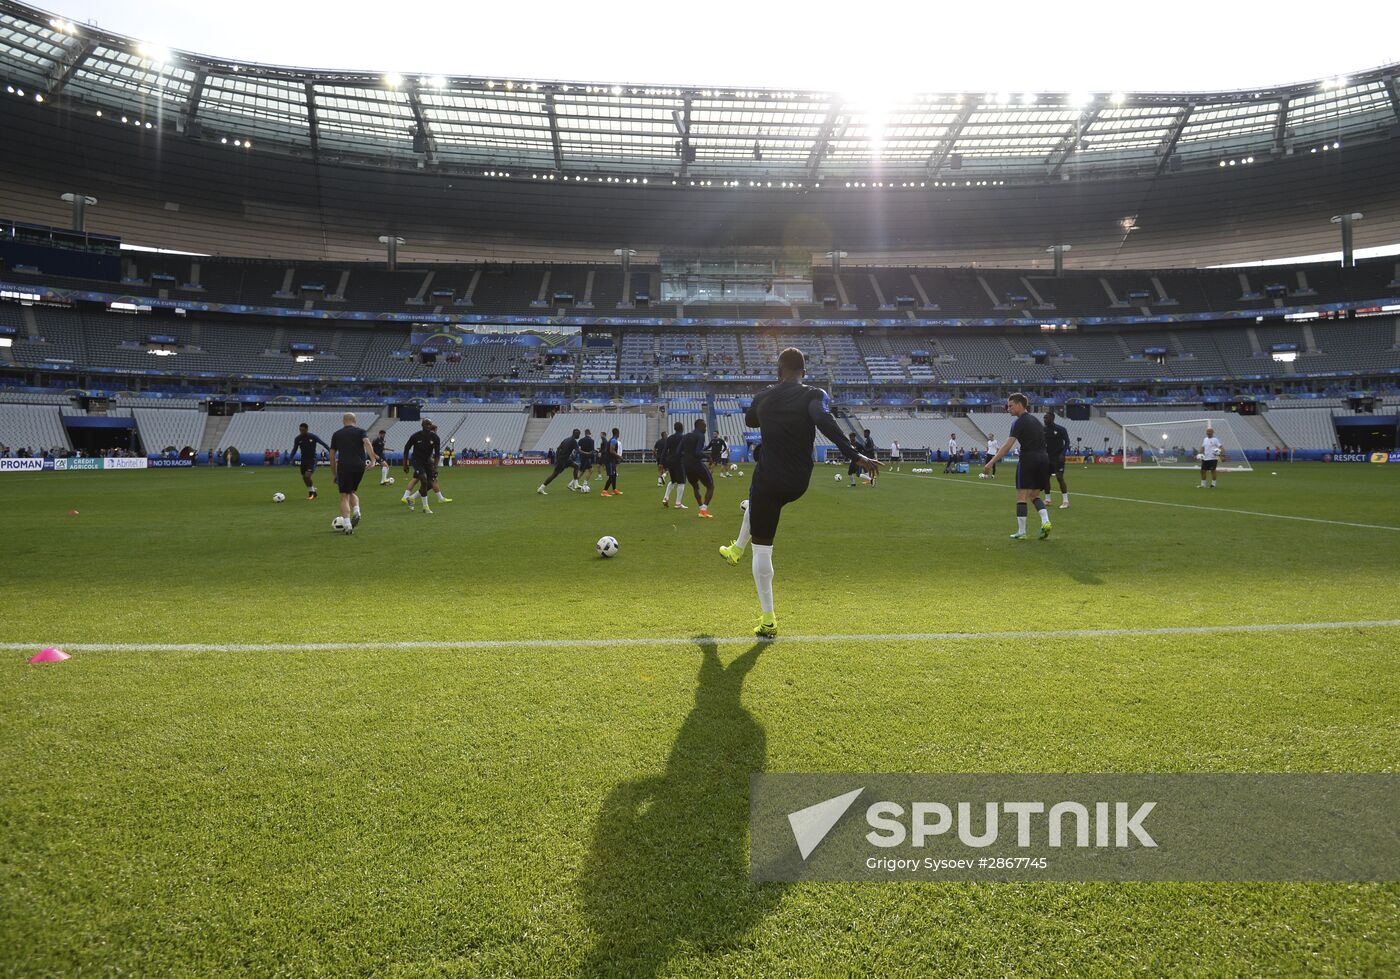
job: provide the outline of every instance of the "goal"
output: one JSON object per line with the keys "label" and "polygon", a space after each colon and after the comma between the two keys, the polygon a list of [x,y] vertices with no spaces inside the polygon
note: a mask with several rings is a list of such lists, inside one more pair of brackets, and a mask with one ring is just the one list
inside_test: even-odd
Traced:
{"label": "goal", "polygon": [[1124,469],[1173,469],[1182,470],[1199,469],[1200,463],[1198,457],[1207,427],[1213,429],[1222,446],[1222,453],[1218,460],[1219,471],[1236,472],[1252,471],[1252,467],[1226,418],[1222,417],[1199,418],[1136,422],[1122,425],[1122,456]]}

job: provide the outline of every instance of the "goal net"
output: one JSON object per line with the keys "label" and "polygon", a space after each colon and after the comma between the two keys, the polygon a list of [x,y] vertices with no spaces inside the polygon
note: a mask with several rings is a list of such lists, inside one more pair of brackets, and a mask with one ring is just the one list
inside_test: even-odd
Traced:
{"label": "goal net", "polygon": [[1231,472],[1251,471],[1252,468],[1226,417],[1199,418],[1136,422],[1122,425],[1122,454],[1124,469],[1199,469],[1201,462],[1200,456],[1208,427],[1214,431],[1214,436],[1220,443],[1217,470]]}

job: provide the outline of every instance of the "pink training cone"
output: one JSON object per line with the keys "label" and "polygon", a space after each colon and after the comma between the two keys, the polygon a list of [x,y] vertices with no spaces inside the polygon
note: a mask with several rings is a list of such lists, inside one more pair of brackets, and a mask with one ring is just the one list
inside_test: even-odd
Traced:
{"label": "pink training cone", "polygon": [[46,647],[40,652],[29,659],[29,664],[36,664],[60,662],[70,659],[70,655],[55,647]]}

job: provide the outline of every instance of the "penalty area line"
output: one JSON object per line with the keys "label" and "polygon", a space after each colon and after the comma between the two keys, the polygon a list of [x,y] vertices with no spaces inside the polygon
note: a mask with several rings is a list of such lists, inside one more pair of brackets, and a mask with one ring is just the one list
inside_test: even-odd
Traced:
{"label": "penalty area line", "polygon": [[[370,642],[362,641],[299,643],[49,643],[73,652],[288,652],[534,649],[605,649],[623,647],[691,646],[705,644],[728,645],[751,645],[757,642],[784,643],[891,642],[993,642],[997,641],[1275,633],[1400,628],[1400,619],[1314,622],[1231,624],[1129,628],[1026,630],[971,632],[870,633],[797,635],[762,641],[751,637],[713,637],[709,636],[600,639],[526,639],[446,640]],[[0,650],[26,650],[40,648],[41,643],[0,642]]]}
{"label": "penalty area line", "polygon": [[[1225,513],[1298,521],[1365,529],[1376,529],[1400,533],[1400,527],[1353,522],[1288,514],[1162,501],[1072,491],[1074,496],[1094,499]],[[980,481],[975,482],[944,476],[896,473],[901,476],[910,474],[911,478],[933,480],[986,488]],[[993,488],[1016,488],[1007,484],[993,484]]]}

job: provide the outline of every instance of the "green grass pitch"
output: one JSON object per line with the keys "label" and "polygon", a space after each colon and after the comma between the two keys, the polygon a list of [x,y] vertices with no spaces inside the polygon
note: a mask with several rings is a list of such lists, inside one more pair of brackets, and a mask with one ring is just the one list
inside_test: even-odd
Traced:
{"label": "green grass pitch", "polygon": [[[624,467],[621,498],[534,492],[541,470],[443,470],[450,503],[412,514],[370,475],[363,489],[365,520],[352,538],[330,532],[336,504],[326,472],[319,502],[308,503],[293,469],[0,475],[0,641],[29,646],[6,651],[0,694],[0,975],[664,975],[707,976],[1037,974],[1396,975],[1400,970],[1400,884],[812,884],[756,887],[747,881],[747,779],[755,771],[1094,772],[1394,771],[1400,756],[1400,628],[1203,635],[706,644],[704,636],[743,636],[758,611],[751,575],[716,556],[736,532],[748,480],[718,480],[714,521],[661,508],[652,467]],[[784,513],[775,551],[777,611],[784,636],[815,636],[1395,620],[1400,529],[1400,466],[1266,465],[1202,492],[1193,473],[1071,468],[1072,509],[1053,511],[1053,538],[1015,543],[1011,479],[913,477],[907,463],[873,489],[834,484],[832,467],[818,467],[807,496]],[[90,643],[307,644],[365,644],[333,651],[79,651],[62,665],[25,665],[39,646]],[[394,642],[547,639],[536,646],[396,649]],[[620,539],[618,558],[599,560],[592,545],[604,533]]]}

